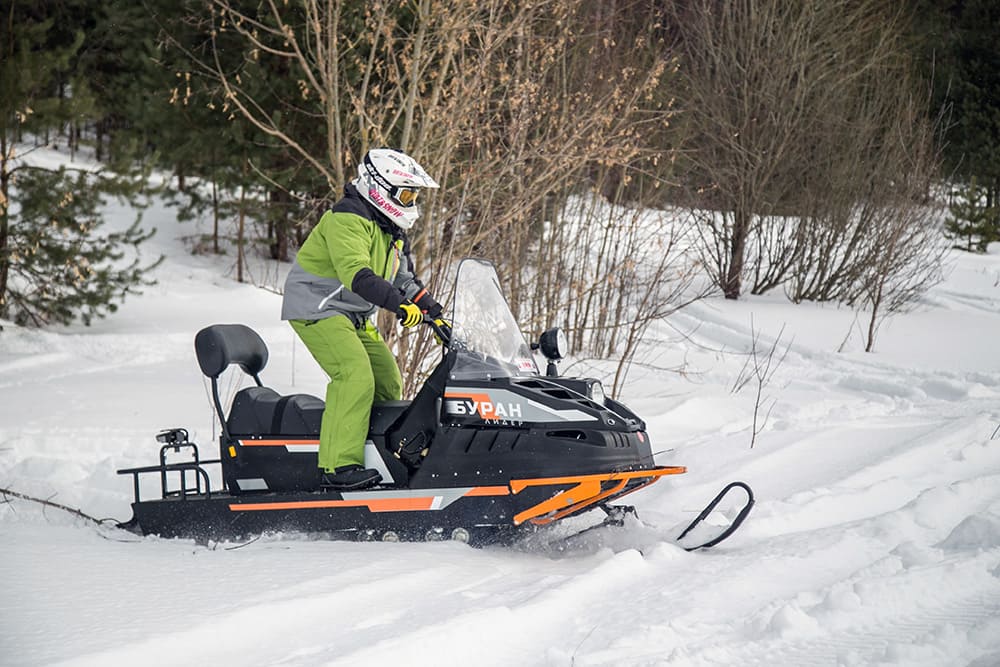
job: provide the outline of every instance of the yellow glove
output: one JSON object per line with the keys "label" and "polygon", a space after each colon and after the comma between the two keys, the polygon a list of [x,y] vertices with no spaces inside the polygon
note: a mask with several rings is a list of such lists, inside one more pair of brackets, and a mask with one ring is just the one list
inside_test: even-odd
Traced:
{"label": "yellow glove", "polygon": [[442,318],[436,318],[432,321],[445,337],[445,340],[442,340],[442,336],[437,333],[435,329],[435,339],[438,344],[442,345],[450,341],[452,334],[452,328],[450,322]]}
{"label": "yellow glove", "polygon": [[408,328],[416,326],[423,322],[423,314],[417,305],[407,302],[400,305],[396,312],[397,317],[400,321],[401,325]]}

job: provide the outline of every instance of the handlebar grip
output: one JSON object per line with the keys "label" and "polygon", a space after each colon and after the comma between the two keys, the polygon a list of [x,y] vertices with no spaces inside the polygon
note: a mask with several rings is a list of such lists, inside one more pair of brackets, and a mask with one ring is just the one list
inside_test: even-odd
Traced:
{"label": "handlebar grip", "polygon": [[442,345],[448,347],[451,341],[452,333],[451,328],[446,325],[444,326],[439,325],[434,319],[425,314],[424,315],[424,323],[431,327],[437,337],[442,341]]}

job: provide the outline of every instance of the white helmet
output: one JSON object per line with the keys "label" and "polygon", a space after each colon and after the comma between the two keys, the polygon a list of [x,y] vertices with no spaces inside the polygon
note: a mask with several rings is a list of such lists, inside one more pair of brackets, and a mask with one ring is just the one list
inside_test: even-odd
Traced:
{"label": "white helmet", "polygon": [[439,186],[414,159],[402,152],[392,149],[381,148],[369,150],[359,165],[359,174],[353,183],[363,198],[375,206],[393,223],[404,230],[409,229],[420,215],[415,202],[421,188],[438,188]]}

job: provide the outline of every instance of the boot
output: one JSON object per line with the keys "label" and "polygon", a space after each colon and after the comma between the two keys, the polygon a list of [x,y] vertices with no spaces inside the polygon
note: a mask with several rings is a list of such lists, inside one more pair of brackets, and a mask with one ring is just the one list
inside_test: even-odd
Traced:
{"label": "boot", "polygon": [[367,469],[360,465],[354,464],[336,468],[333,472],[323,472],[321,476],[320,489],[341,490],[356,490],[368,488],[379,483],[382,478],[380,473],[373,469]]}

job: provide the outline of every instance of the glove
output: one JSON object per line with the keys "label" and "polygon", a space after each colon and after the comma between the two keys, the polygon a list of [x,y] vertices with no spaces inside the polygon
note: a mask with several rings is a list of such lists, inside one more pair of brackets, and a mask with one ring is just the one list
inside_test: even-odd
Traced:
{"label": "glove", "polygon": [[426,288],[422,288],[412,300],[423,312],[433,319],[439,318],[444,308],[429,294]]}
{"label": "glove", "polygon": [[406,302],[399,306],[396,312],[397,317],[402,325],[408,328],[417,326],[423,322],[423,314],[420,309],[414,303]]}
{"label": "glove", "polygon": [[[437,318],[432,321],[439,328],[449,343],[452,336],[452,328],[450,322],[442,318]],[[445,344],[445,340],[442,340],[441,336],[435,331],[435,339],[438,344],[441,345]]]}

